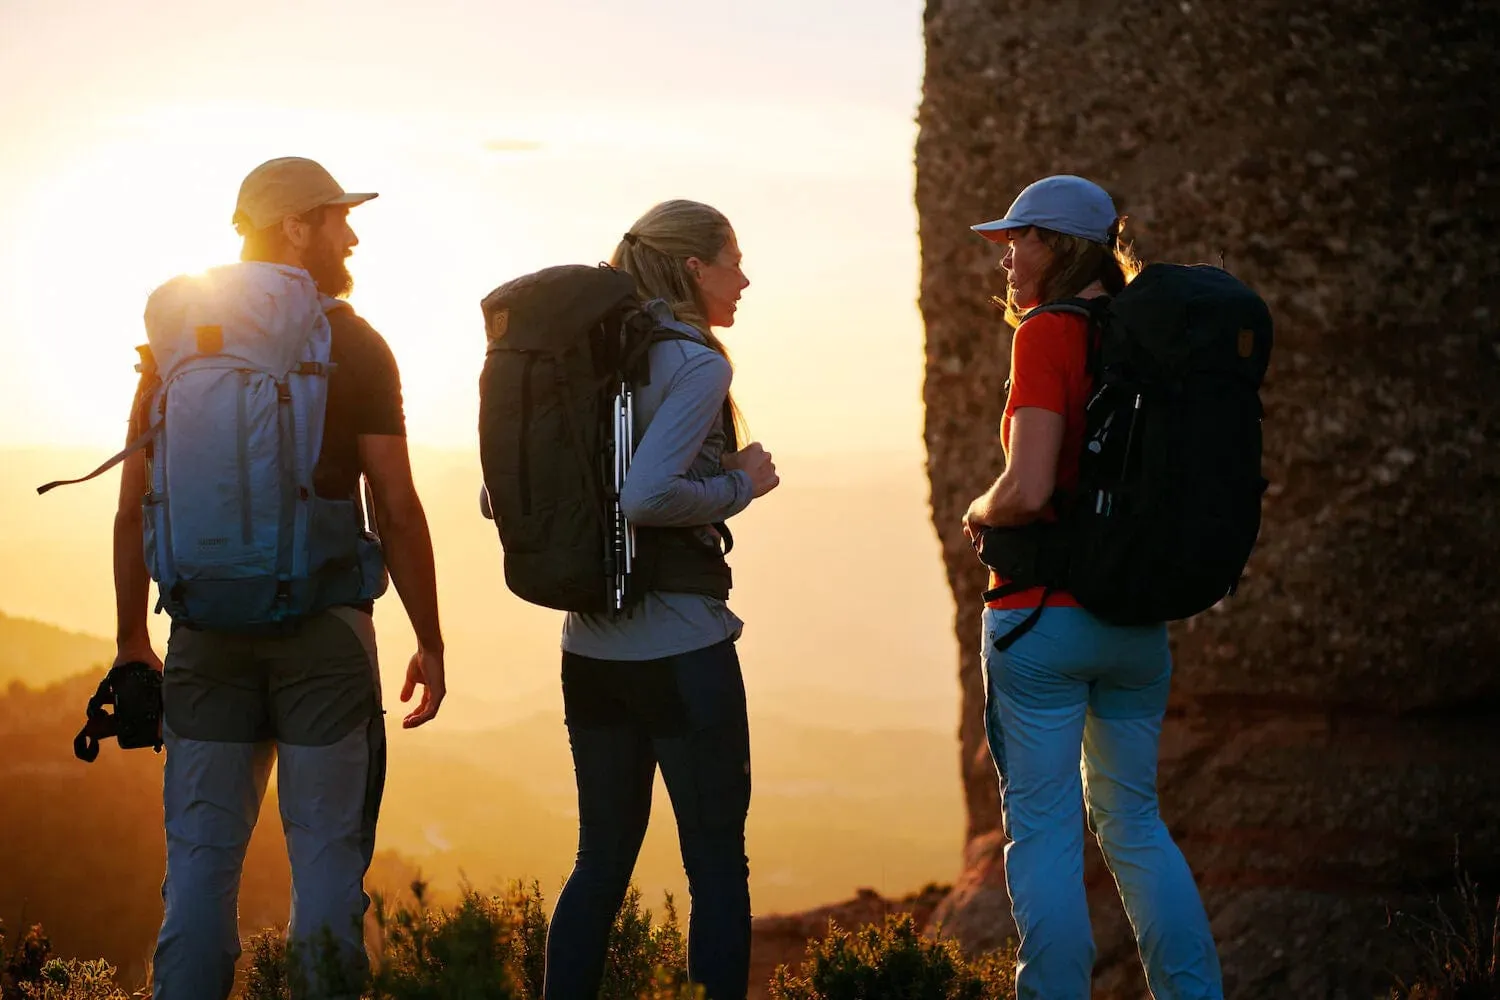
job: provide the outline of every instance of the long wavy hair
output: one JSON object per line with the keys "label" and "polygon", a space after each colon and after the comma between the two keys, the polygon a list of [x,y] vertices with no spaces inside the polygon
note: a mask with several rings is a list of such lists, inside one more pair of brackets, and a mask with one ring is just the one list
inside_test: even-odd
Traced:
{"label": "long wavy hair", "polygon": [[[1040,305],[1072,297],[1097,280],[1108,295],[1118,294],[1140,272],[1142,265],[1130,246],[1119,239],[1125,221],[1122,216],[1112,225],[1107,244],[1102,244],[1040,227],[1032,227],[1041,241],[1052,252],[1052,259],[1040,284]],[[994,303],[1004,310],[1006,321],[1017,327],[1028,310],[1020,308],[1015,301],[1013,290],[1008,289],[1004,300],[994,296]]]}
{"label": "long wavy hair", "polygon": [[[706,309],[687,263],[689,257],[712,263],[726,246],[733,232],[727,217],[711,206],[684,198],[657,203],[638,219],[617,245],[609,263],[633,276],[642,300],[661,299],[668,303],[677,319],[701,331],[708,346],[734,365],[726,348],[706,321]],[[729,400],[738,440],[745,441],[745,422],[731,394]]]}

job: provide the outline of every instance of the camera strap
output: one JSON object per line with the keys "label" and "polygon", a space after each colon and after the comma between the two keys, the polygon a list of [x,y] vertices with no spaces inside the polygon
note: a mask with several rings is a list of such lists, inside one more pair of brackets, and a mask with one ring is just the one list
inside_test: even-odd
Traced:
{"label": "camera strap", "polygon": [[73,748],[76,757],[85,762],[93,762],[99,755],[100,741],[117,735],[116,721],[113,715],[105,711],[105,706],[114,706],[114,694],[111,681],[112,671],[101,680],[95,694],[89,699],[86,709],[87,722],[74,739]]}
{"label": "camera strap", "polygon": [[[98,758],[101,740],[118,737],[118,721],[116,715],[105,711],[106,706],[116,706],[114,683],[117,671],[125,670],[138,665],[124,664],[113,667],[101,681],[95,693],[89,700],[86,707],[86,723],[73,740],[73,748],[76,758],[91,763]],[[159,753],[163,747],[159,737],[154,749]]]}

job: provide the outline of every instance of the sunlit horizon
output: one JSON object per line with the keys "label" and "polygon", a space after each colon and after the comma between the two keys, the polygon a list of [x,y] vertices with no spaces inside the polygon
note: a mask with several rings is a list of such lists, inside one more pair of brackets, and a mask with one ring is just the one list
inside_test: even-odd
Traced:
{"label": "sunlit horizon", "polygon": [[[239,241],[229,222],[238,183],[251,167],[273,156],[305,155],[322,161],[348,190],[377,190],[382,197],[350,215],[361,242],[351,261],[354,306],[388,339],[401,366],[412,442],[446,449],[473,447],[483,336],[478,301],[504,280],[553,263],[597,263],[646,207],[670,197],[697,198],[724,210],[735,226],[752,284],[726,340],[737,362],[736,390],[756,436],[780,453],[919,453],[921,446],[921,333],[911,153],[921,60],[918,3],[875,4],[862,31],[884,37],[881,46],[839,47],[835,33],[813,47],[802,34],[830,16],[775,2],[759,14],[713,18],[768,45],[681,58],[720,73],[664,92],[661,81],[588,61],[606,41],[590,35],[562,54],[576,78],[554,90],[525,88],[524,74],[557,79],[533,51],[464,68],[445,90],[435,78],[452,72],[450,49],[426,49],[441,24],[464,28],[462,5],[437,5],[420,27],[374,18],[352,22],[339,59],[355,58],[360,50],[404,52],[411,89],[398,94],[376,66],[330,80],[310,61],[306,96],[290,95],[287,72],[269,74],[262,94],[234,80],[259,58],[248,42],[265,28],[199,17],[191,49],[234,41],[216,73],[184,86],[163,67],[112,80],[100,68],[44,97],[0,113],[10,155],[0,167],[0,330],[12,362],[0,371],[6,417],[0,445],[109,447],[120,442],[146,296],[165,279],[238,259]],[[0,46],[0,83],[10,93],[46,93],[47,69],[13,32]],[[508,37],[549,34],[558,15],[503,6],[480,19]],[[11,15],[34,41],[72,30],[66,18],[36,5]],[[676,53],[693,34],[672,1],[652,21],[666,26],[661,44]],[[143,7],[145,21],[170,34],[178,0]],[[574,11],[640,36],[590,3],[574,3]],[[829,86],[807,87],[821,72]]]}
{"label": "sunlit horizon", "polygon": [[[756,747],[756,798],[747,830],[758,913],[820,905],[868,886],[895,896],[950,877],[963,843],[963,798],[951,734],[959,709],[952,599],[930,518],[922,432],[923,339],[913,155],[923,56],[921,0],[704,6],[691,0],[423,3],[267,0],[252,7],[213,0],[0,0],[0,342],[0,515],[12,529],[0,536],[0,620],[18,645],[55,627],[83,633],[104,653],[26,657],[0,686],[18,704],[77,683],[113,649],[111,545],[117,476],[36,497],[39,482],[82,474],[122,443],[148,294],[169,278],[237,260],[241,243],[229,221],[242,177],[266,159],[294,154],[320,160],[347,190],[381,194],[353,211],[352,304],[388,341],[400,366],[413,469],[433,536],[450,693],[434,725],[403,731],[396,696],[415,640],[398,594],[387,593],[374,611],[391,748],[379,843],[443,885],[565,875],[576,840],[576,801],[558,680],[559,613],[523,603],[506,589],[496,529],[477,512],[477,382],[486,346],[479,301],[498,284],[543,266],[607,260],[624,231],[653,203],[680,196],[712,203],[732,220],[751,284],[724,339],[738,367],[733,388],[754,436],[776,455],[783,486],[736,519],[734,607],[747,623],[740,645]],[[106,884],[141,912],[98,929],[72,919],[70,894],[48,890],[37,917],[72,934],[116,930],[126,963],[153,932],[155,890],[118,877],[156,878],[155,855],[110,850]],[[686,889],[667,797],[661,790],[636,877],[651,903]],[[90,771],[68,758],[67,740],[45,737],[29,748],[40,768],[57,767],[86,806],[101,801],[82,784],[116,766],[139,778],[159,761],[147,753],[116,753]],[[63,864],[21,850],[9,858],[48,885],[100,862],[80,849]],[[160,779],[147,773],[128,800],[155,824]],[[873,573],[886,575],[877,617],[848,593]],[[47,821],[75,821],[75,803],[47,800]],[[161,613],[148,623],[160,650],[171,622]],[[20,905],[16,893],[0,892],[0,917]],[[260,839],[280,836],[267,806]]]}

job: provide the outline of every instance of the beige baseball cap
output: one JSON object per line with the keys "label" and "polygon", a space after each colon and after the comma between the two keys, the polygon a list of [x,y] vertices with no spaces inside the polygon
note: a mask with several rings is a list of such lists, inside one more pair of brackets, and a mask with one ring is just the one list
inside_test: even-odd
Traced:
{"label": "beige baseball cap", "polygon": [[378,197],[377,193],[347,193],[323,166],[312,160],[299,157],[284,157],[270,160],[256,167],[245,178],[239,190],[233,222],[242,236],[275,225],[290,216],[296,216],[326,205],[356,205]]}

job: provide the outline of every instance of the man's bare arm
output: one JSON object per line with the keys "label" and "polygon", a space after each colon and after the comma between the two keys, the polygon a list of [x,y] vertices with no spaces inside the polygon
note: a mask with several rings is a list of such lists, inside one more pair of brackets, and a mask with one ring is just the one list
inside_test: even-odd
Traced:
{"label": "man's bare arm", "polygon": [[115,663],[143,662],[158,670],[162,669],[161,661],[152,648],[147,623],[150,582],[144,558],[142,500],[147,490],[146,462],[143,455],[137,451],[123,461],[120,490],[113,530],[113,566],[117,624],[116,633],[117,651]]}
{"label": "man's bare arm", "polygon": [[400,700],[407,701],[420,683],[424,689],[422,700],[402,724],[411,729],[433,719],[446,693],[443,657],[444,649],[439,619],[433,552],[428,524],[412,478],[406,439],[398,435],[359,435],[358,442],[361,465],[370,484],[387,567],[417,637],[418,649],[409,664]]}

